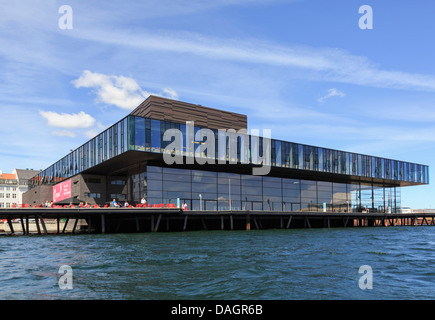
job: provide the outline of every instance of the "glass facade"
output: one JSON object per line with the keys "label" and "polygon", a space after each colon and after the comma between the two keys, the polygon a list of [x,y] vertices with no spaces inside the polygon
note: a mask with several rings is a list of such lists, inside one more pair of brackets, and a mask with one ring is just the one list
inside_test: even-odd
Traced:
{"label": "glass facade", "polygon": [[[276,167],[340,175],[345,183],[332,182],[327,176],[321,181],[237,174],[225,172],[212,172],[200,170],[190,170],[149,166],[146,171],[130,176],[131,193],[122,197],[137,203],[144,196],[150,204],[175,203],[177,199],[187,202],[189,208],[211,210],[252,210],[285,211],[350,212],[360,212],[367,209],[373,212],[397,212],[400,207],[400,185],[429,184],[429,166],[388,159],[271,139],[271,166]],[[155,153],[172,152],[165,149],[173,141],[164,141],[163,136],[168,129],[179,129],[182,134],[180,145],[174,154],[206,159],[221,160],[233,163],[261,165],[263,137],[209,130],[215,135],[211,150],[201,148],[209,138],[197,135],[200,128],[177,123],[133,116],[127,116],[46,169],[30,180],[30,187],[45,184],[53,185],[80,173],[128,151]]]}
{"label": "glass facade", "polygon": [[230,173],[148,166],[147,171],[132,176],[133,186],[133,202],[139,203],[142,196],[151,204],[186,202],[189,209],[198,210],[244,210],[322,212],[360,212],[368,210],[372,212],[397,212],[400,207],[400,188],[392,186],[380,186],[357,183],[339,183],[261,176],[256,176]]}
{"label": "glass facade", "polygon": [[[222,132],[211,130],[215,136],[215,150],[214,155],[210,152],[199,152],[199,147],[204,143],[204,139],[200,141],[195,138],[195,134],[200,128],[195,126],[192,132],[183,124],[133,116],[128,116],[98,135],[31,179],[31,185],[48,184],[55,184],[127,151],[131,150],[155,153],[163,153],[170,142],[162,140],[164,132],[169,129],[179,129],[182,133],[182,139],[180,147],[181,155],[230,161],[239,163],[262,164],[257,155],[261,155],[263,137],[248,136],[228,133],[226,139],[218,139]],[[429,184],[429,166],[359,154],[271,139],[271,166],[276,167],[305,170],[346,175],[352,177],[361,177],[394,181],[412,184]],[[230,140],[237,141],[235,150],[230,149]],[[304,202],[304,207],[309,204]]]}

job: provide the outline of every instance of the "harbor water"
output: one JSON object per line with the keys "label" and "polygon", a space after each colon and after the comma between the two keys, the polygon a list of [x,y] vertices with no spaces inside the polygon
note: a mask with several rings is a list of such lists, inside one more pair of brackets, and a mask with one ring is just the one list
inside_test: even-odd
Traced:
{"label": "harbor water", "polygon": [[[206,231],[159,233],[4,236],[0,236],[0,299],[41,300],[63,299],[86,300],[105,299],[128,300],[132,299],[163,300],[242,300],[335,299],[435,299],[435,228],[430,226],[402,227],[380,227],[234,231]],[[362,272],[367,265],[372,272]]]}

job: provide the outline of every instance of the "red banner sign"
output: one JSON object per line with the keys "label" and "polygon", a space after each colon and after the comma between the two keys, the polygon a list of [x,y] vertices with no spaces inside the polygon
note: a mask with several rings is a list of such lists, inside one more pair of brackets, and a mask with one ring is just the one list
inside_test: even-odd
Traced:
{"label": "red banner sign", "polygon": [[71,197],[71,179],[60,183],[53,186],[53,202],[55,203],[57,202]]}

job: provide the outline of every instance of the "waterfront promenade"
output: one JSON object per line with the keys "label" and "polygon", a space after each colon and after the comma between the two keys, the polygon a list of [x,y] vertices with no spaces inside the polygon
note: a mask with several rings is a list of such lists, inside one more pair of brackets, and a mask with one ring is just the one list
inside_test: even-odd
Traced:
{"label": "waterfront promenade", "polygon": [[60,207],[54,208],[10,208],[0,209],[1,233],[6,234],[33,234],[96,233],[151,232],[189,231],[198,230],[239,230],[270,229],[355,227],[420,226],[435,226],[435,213],[420,212],[416,213],[344,213],[308,212],[253,211],[249,210],[233,211],[215,211],[183,210],[173,206],[116,208],[108,207],[83,208],[79,207],[69,208]]}

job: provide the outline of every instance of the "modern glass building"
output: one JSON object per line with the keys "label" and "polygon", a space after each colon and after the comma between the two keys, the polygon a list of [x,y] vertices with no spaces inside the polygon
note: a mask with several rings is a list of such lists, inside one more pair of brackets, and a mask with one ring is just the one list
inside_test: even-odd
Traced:
{"label": "modern glass building", "polygon": [[[265,138],[254,135],[242,134],[238,130],[247,128],[245,116],[159,97],[151,96],[130,114],[49,167],[31,179],[31,188],[50,187],[63,181],[72,180],[72,200],[103,204],[114,198],[131,203],[138,202],[143,197],[151,204],[186,202],[189,208],[200,210],[252,210],[275,211],[350,212],[359,212],[366,210],[373,212],[399,212],[401,206],[400,187],[429,184],[429,166],[273,139],[270,140],[270,172],[266,175],[252,175],[252,168],[264,165],[264,154],[260,153],[264,149]],[[171,150],[167,148],[174,140],[165,141],[164,136],[168,129],[178,129],[183,135],[178,148]],[[214,135],[214,150],[200,148],[208,139],[198,139],[197,131],[208,128]],[[183,164],[168,165],[164,160],[164,152],[184,158]],[[187,158],[209,160],[206,164],[188,161]],[[185,121],[193,121],[195,125],[192,129]],[[232,134],[219,129],[235,129]],[[48,199],[33,199],[33,202],[44,202]]]}

